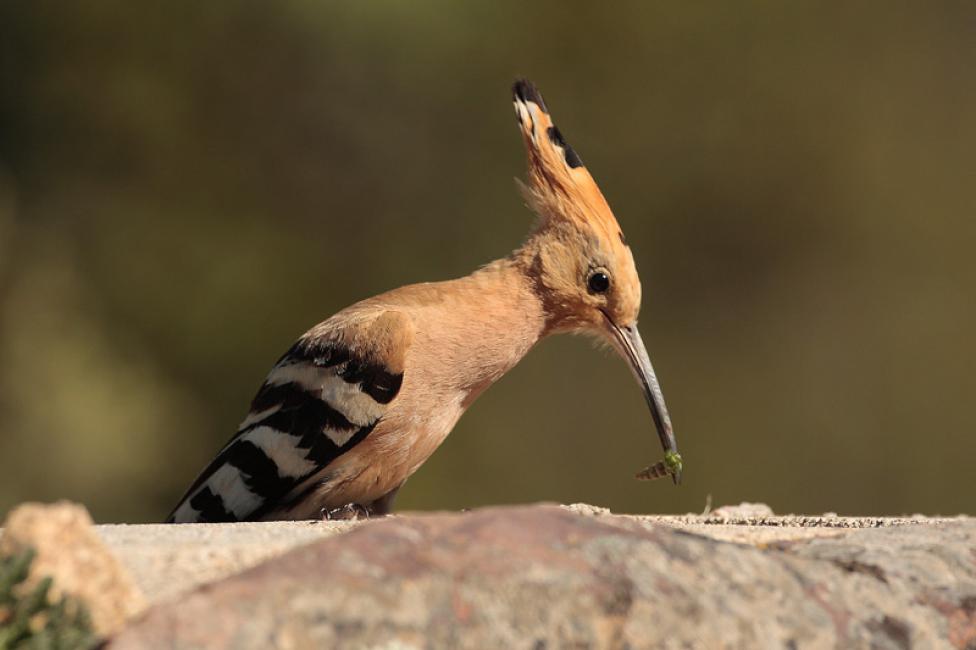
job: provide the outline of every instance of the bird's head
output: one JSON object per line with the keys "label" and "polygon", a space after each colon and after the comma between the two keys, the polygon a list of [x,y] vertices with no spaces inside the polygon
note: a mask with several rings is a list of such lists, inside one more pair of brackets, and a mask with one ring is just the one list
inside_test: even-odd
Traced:
{"label": "bird's head", "polygon": [[527,182],[523,187],[524,196],[541,220],[523,250],[530,256],[526,267],[546,307],[551,332],[570,331],[590,333],[606,341],[628,362],[644,393],[665,451],[677,451],[669,415],[651,363],[637,329],[641,298],[641,285],[631,250],[606,200],[580,158],[555,125],[540,92],[529,81],[519,80],[513,86],[513,99],[518,123],[526,146],[528,162]]}

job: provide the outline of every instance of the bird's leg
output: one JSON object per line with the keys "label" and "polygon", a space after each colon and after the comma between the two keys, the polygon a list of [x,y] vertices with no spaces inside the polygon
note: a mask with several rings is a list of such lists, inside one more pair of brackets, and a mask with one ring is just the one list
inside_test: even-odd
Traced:
{"label": "bird's leg", "polygon": [[403,483],[381,497],[365,505],[354,503],[350,503],[340,507],[331,509],[325,508],[320,509],[322,521],[359,520],[384,516],[390,514],[395,497]]}
{"label": "bird's leg", "polygon": [[369,518],[371,514],[370,510],[365,506],[355,503],[351,503],[340,507],[332,509],[322,508],[321,513],[322,521],[336,521],[345,520],[356,521]]}

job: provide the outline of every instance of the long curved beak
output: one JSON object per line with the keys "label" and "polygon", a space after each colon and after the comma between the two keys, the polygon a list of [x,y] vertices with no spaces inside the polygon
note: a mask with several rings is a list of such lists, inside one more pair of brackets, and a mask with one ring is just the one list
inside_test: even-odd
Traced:
{"label": "long curved beak", "polygon": [[[636,325],[621,328],[603,313],[619,353],[627,360],[632,372],[640,385],[650,410],[663,448],[665,452],[677,452],[677,446],[670,418],[659,383]],[[675,484],[680,483],[680,470],[671,475]]]}

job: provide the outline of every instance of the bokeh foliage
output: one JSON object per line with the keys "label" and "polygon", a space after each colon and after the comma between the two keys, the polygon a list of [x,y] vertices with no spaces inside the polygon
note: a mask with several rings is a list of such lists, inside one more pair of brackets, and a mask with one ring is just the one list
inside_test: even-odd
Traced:
{"label": "bokeh foliage", "polygon": [[633,473],[661,456],[649,415],[623,363],[576,338],[546,341],[472,408],[439,452],[404,488],[399,507],[429,509],[541,500],[588,501],[623,511],[699,511],[709,493],[717,503],[764,500],[777,511],[861,513],[973,513],[976,286],[976,82],[976,6],[971,3],[695,3],[207,2],[130,3],[115,1],[84,3],[8,1],[0,4],[0,512],[24,499],[71,498],[85,502],[99,521],[158,521],[233,430],[269,366],[301,331],[351,302],[399,284],[459,276],[516,246],[532,222],[510,182],[525,168],[507,94],[512,78],[527,75],[541,86],[560,126],[603,187],[634,249],[644,283],[643,331],[674,417],[686,469],[683,487],[635,482]]}
{"label": "bokeh foliage", "polygon": [[91,618],[86,605],[77,599],[63,594],[57,597],[51,595],[53,581],[52,577],[43,577],[34,584],[28,582],[29,570],[35,556],[33,548],[17,554],[0,556],[0,650],[90,650],[98,644],[93,629]]}

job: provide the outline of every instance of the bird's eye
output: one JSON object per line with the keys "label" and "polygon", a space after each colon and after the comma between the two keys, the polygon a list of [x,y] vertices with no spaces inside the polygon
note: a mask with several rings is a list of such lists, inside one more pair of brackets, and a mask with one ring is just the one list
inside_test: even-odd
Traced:
{"label": "bird's eye", "polygon": [[610,288],[610,279],[606,273],[601,271],[595,271],[589,277],[587,283],[589,291],[596,294],[603,294]]}

